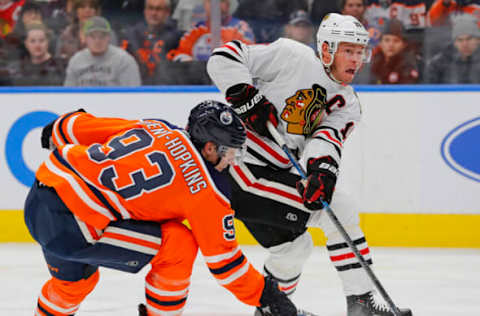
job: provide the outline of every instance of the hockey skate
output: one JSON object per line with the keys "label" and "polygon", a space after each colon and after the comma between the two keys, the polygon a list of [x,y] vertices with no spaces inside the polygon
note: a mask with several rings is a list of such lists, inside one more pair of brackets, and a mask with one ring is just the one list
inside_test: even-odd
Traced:
{"label": "hockey skate", "polygon": [[[347,297],[347,315],[350,316],[396,316],[391,310],[386,303],[379,299],[373,291],[360,295],[353,295]],[[411,309],[400,309],[400,316],[412,316]]]}
{"label": "hockey skate", "polygon": [[[257,307],[255,311],[254,316],[272,316],[271,312],[270,312],[269,308],[260,309],[262,308]],[[317,315],[312,313],[299,309],[297,311],[297,316],[319,316]]]}

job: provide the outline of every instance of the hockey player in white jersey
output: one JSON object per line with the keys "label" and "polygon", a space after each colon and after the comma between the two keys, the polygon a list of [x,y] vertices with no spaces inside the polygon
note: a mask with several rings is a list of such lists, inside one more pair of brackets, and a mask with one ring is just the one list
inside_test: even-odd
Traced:
{"label": "hockey player in white jersey", "polygon": [[[344,143],[361,118],[361,108],[358,98],[350,84],[361,65],[369,59],[368,43],[369,37],[361,23],[353,17],[330,13],[323,20],[317,33],[318,57],[310,47],[292,40],[282,38],[268,45],[246,45],[238,41],[230,42],[214,51],[207,64],[209,75],[248,127],[247,152],[243,163],[230,168],[232,183],[232,206],[236,213],[260,244],[269,250],[270,254],[264,264],[264,272],[274,277],[279,283],[282,290],[288,294],[295,292],[304,265],[313,248],[313,243],[306,227],[320,227],[326,235],[328,254],[341,279],[347,303],[348,316],[390,316],[394,315],[387,305],[377,297],[372,283],[356,258],[327,216],[321,211],[322,205],[319,198],[330,203],[337,216],[367,262],[372,265],[371,255],[364,234],[359,226],[359,218],[356,207],[347,194],[335,189]],[[308,180],[302,183],[285,153],[273,140],[266,126],[268,121],[272,122],[285,139],[289,148],[296,154],[307,172]],[[412,315],[409,309],[401,309],[402,315]],[[269,315],[258,308],[255,315]]]}

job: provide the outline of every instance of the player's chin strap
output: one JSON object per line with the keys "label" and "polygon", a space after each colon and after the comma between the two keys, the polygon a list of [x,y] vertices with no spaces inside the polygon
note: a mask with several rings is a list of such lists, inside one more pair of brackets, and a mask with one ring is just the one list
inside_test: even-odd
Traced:
{"label": "player's chin strap", "polygon": [[338,84],[343,84],[343,82],[340,82],[342,81],[336,79],[331,71],[331,66],[328,66],[328,67],[324,65],[324,68],[329,78],[333,81]]}
{"label": "player's chin strap", "polygon": [[[387,303],[395,316],[401,316],[401,313],[399,309],[394,303],[368,264],[363,257],[347,232],[334,213],[329,204],[324,201],[321,201],[324,210],[328,215],[330,219],[342,236],[366,272],[369,277],[376,287],[383,298]],[[273,138],[286,154],[293,165],[297,170],[302,178],[303,180],[307,179],[306,173],[302,166],[297,161],[287,146],[283,137],[274,126],[271,122],[267,122],[267,127]]]}

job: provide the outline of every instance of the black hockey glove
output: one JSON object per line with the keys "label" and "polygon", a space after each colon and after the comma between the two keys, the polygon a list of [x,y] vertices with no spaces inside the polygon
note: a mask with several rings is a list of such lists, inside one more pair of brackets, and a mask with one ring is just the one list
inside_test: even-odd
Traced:
{"label": "black hockey glove", "polygon": [[232,107],[245,123],[248,127],[262,136],[271,137],[266,125],[267,121],[270,121],[276,128],[278,124],[277,111],[274,105],[264,96],[259,93],[258,89],[251,85],[242,83],[233,86],[228,89],[226,93],[226,100],[232,104]]}
{"label": "black hockey glove", "polygon": [[[55,119],[44,127],[42,130],[41,137],[41,147],[47,149],[51,150],[55,149],[55,146],[52,141],[53,126],[57,119]],[[87,112],[82,108],[78,110],[71,113],[80,112]]]}
{"label": "black hockey glove", "polygon": [[296,183],[297,190],[300,194],[304,204],[309,210],[321,210],[323,207],[322,200],[330,204],[335,187],[338,171],[338,165],[331,156],[324,156],[319,158],[312,158],[308,160],[307,167],[307,174],[308,176],[306,180],[301,180]]}
{"label": "black hockey glove", "polygon": [[56,120],[54,120],[48,124],[42,129],[41,138],[41,147],[47,149],[52,150],[54,149],[54,145],[52,141],[52,138],[53,126]]}
{"label": "black hockey glove", "polygon": [[265,286],[260,299],[261,307],[258,308],[262,313],[262,315],[269,316],[297,316],[297,310],[294,304],[290,300],[284,292],[280,291],[278,284],[271,276],[265,276]]}

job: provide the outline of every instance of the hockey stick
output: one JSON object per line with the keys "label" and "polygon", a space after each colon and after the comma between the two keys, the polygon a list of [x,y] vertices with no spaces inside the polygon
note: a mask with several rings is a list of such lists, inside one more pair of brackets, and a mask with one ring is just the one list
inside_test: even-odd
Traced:
{"label": "hockey stick", "polygon": [[[344,228],[327,202],[321,200],[324,209],[333,223],[344,239],[358,260],[365,271],[393,312],[395,316],[401,316],[401,313],[399,309],[394,303],[378,279],[373,272]],[[286,144],[284,139],[271,122],[267,122],[267,127],[270,133],[279,146],[280,146],[299,173],[302,179],[306,180],[307,178],[305,171],[295,158]]]}

